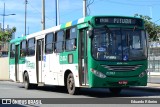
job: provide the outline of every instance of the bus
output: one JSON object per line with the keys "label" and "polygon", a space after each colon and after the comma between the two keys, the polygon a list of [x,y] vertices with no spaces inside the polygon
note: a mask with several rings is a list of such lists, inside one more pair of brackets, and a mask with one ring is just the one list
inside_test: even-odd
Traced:
{"label": "bus", "polygon": [[65,86],[68,93],[72,95],[78,93],[80,88],[108,88],[112,94],[119,94],[123,88],[126,88],[134,86],[147,86],[147,68],[148,64],[147,59],[147,34],[144,27],[144,21],[140,18],[124,16],[88,16],[83,18],[60,25],[35,33],[19,38],[10,41],[9,60],[10,73],[10,77],[13,81],[20,82],[24,83],[24,87],[28,89],[42,85]]}

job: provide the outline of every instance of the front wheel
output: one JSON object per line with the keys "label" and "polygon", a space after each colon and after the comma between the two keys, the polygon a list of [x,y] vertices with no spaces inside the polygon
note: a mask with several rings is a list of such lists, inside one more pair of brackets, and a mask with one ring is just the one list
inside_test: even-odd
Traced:
{"label": "front wheel", "polygon": [[67,78],[67,87],[68,93],[72,95],[77,94],[79,88],[75,87],[75,85],[74,78],[72,73],[69,73],[68,77]]}

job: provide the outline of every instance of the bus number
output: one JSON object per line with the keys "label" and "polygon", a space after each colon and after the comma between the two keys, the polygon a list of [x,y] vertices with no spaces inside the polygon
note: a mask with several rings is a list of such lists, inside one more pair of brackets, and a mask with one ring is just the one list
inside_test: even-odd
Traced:
{"label": "bus number", "polygon": [[60,61],[67,61],[67,56],[60,56]]}

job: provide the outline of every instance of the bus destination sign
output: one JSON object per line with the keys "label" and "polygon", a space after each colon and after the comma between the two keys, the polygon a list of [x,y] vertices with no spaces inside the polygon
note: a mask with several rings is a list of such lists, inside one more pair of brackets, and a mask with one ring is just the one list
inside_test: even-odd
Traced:
{"label": "bus destination sign", "polygon": [[117,24],[121,25],[119,24],[128,25],[133,25],[142,26],[142,20],[140,19],[128,18],[114,17],[98,17],[96,18],[95,19],[95,24]]}

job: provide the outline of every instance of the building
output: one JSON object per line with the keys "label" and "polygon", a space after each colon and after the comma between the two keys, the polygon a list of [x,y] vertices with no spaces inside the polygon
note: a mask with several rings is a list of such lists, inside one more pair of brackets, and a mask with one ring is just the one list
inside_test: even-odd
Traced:
{"label": "building", "polygon": [[[0,41],[0,57],[4,57],[8,56],[8,51],[9,43],[7,42]],[[0,31],[4,31],[12,30],[8,27],[10,26],[8,24],[4,30],[3,30],[2,25],[0,22]],[[12,37],[12,39],[14,35],[13,33]]]}

